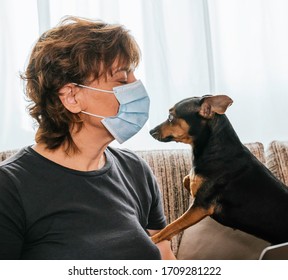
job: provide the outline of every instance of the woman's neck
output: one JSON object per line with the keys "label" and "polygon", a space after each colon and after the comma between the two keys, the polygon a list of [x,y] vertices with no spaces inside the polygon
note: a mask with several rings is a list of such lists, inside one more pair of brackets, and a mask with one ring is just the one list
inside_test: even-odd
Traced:
{"label": "woman's neck", "polygon": [[59,148],[51,150],[43,143],[39,143],[35,144],[32,148],[38,153],[50,160],[58,164],[71,169],[82,171],[88,171],[99,170],[104,166],[106,162],[105,151],[108,145],[113,141],[113,137],[104,130],[96,129],[92,132],[84,128],[82,128],[80,132],[71,133],[74,142],[78,148],[78,152],[73,152],[71,151],[67,153],[67,143],[63,143]]}

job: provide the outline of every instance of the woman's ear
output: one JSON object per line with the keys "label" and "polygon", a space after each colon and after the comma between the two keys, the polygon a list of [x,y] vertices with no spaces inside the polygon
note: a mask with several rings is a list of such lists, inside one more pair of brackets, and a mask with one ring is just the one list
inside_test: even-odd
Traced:
{"label": "woman's ear", "polygon": [[82,110],[81,109],[80,103],[77,97],[79,90],[79,88],[74,85],[75,84],[69,83],[62,87],[59,91],[59,97],[62,103],[66,109],[73,113],[78,113]]}

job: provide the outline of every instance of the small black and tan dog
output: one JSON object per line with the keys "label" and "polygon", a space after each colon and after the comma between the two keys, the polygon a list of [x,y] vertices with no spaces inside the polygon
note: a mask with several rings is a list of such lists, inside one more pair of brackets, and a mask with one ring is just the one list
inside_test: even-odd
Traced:
{"label": "small black and tan dog", "polygon": [[169,116],[167,120],[150,131],[151,135],[156,139],[163,142],[176,141],[191,144],[193,153],[191,173],[184,178],[184,187],[189,191],[193,198],[193,203],[183,215],[151,238],[156,243],[166,239],[170,240],[175,235],[206,217],[210,216],[220,223],[227,226],[244,231],[274,244],[288,242],[288,188],[271,174],[269,170],[255,158],[253,154],[242,144],[225,114],[226,110],[232,103],[232,99],[225,95],[194,97],[185,99],[177,103],[169,112]]}

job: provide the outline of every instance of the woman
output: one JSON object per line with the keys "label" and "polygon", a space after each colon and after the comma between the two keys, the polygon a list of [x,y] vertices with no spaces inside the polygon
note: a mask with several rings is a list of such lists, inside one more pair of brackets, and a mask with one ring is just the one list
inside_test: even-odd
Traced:
{"label": "woman", "polygon": [[134,69],[139,63],[139,49],[137,43],[123,26],[71,17],[67,17],[57,26],[42,35],[33,49],[26,71],[21,77],[27,81],[26,92],[31,102],[29,108],[30,114],[37,122],[36,144],[23,149],[0,166],[0,258],[5,259],[174,259],[168,240],[156,245],[151,242],[150,237],[165,226],[165,222],[158,187],[152,174],[146,163],[130,151],[107,147],[115,139],[121,144],[139,131],[148,118],[149,98],[143,85],[134,77]]}

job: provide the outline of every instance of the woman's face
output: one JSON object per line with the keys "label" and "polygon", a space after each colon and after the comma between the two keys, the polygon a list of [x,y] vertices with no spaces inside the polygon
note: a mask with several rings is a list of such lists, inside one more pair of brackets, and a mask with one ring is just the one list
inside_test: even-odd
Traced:
{"label": "woman's face", "polygon": [[[114,87],[116,87],[135,82],[136,80],[135,76],[133,71],[129,71],[126,69],[120,67],[115,62],[112,68],[112,73],[107,74],[107,76],[103,76],[87,85],[88,86],[96,89],[80,88],[83,94],[82,97],[84,100],[84,106],[85,106],[82,110],[90,113],[105,117],[113,116],[117,115],[119,108],[119,103],[114,94],[100,91],[97,91],[97,89],[112,91]],[[82,118],[85,123],[85,119],[94,123],[100,123],[101,118],[92,118],[88,116],[83,115]]]}

